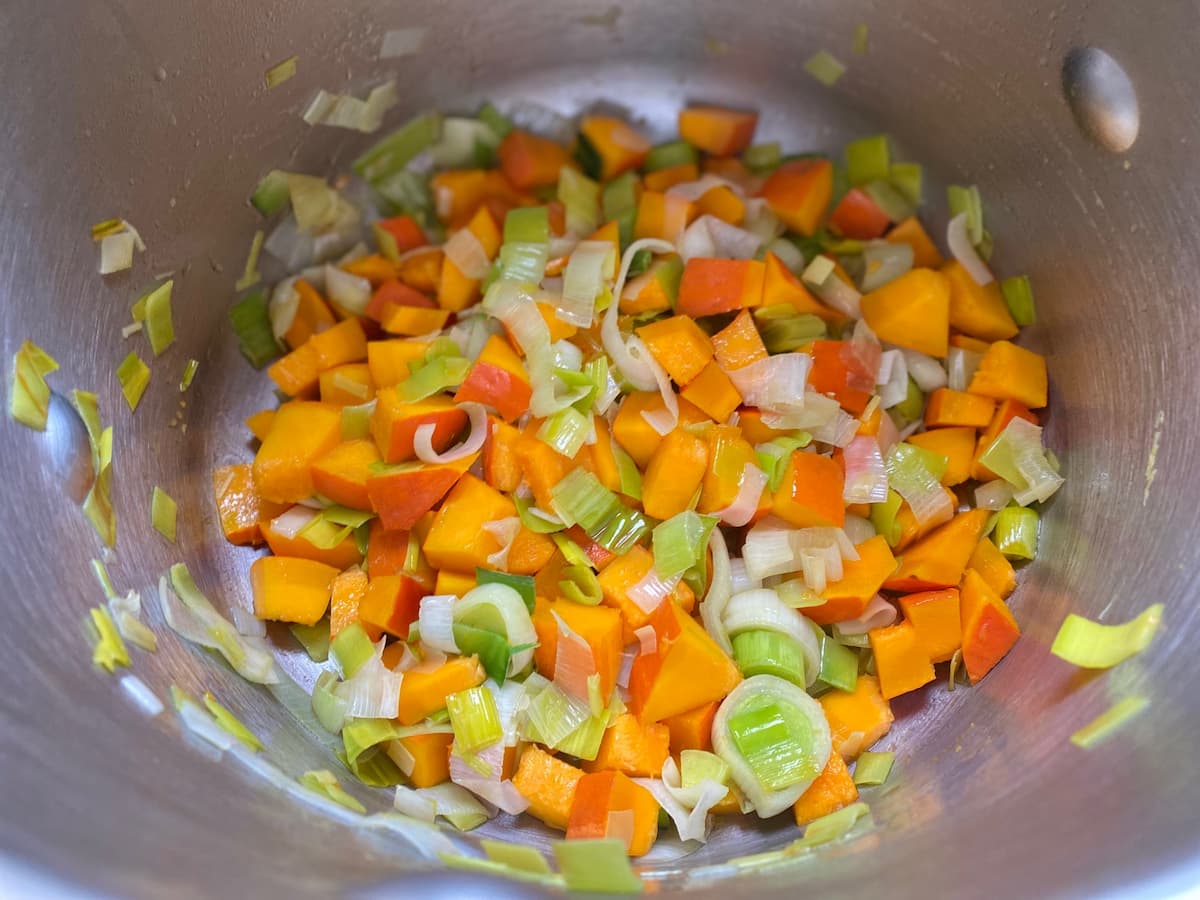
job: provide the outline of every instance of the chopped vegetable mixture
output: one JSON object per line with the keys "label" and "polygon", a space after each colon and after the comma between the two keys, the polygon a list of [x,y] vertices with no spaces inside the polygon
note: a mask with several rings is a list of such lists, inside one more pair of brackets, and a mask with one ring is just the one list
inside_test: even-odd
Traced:
{"label": "chopped vegetable mixture", "polygon": [[[1013,342],[1034,311],[1028,278],[993,279],[978,190],[952,188],[947,260],[918,217],[921,167],[894,159],[883,135],[853,142],[840,160],[754,143],[755,113],[695,106],[679,113],[678,139],[656,146],[624,120],[585,115],[570,145],[518,128],[489,106],[476,119],[421,115],[376,144],[353,165],[379,203],[368,209],[314,176],[271,171],[252,199],[264,216],[291,210],[265,241],[257,234],[246,272],[254,274],[260,245],[293,273],[269,291],[245,296],[231,314],[244,353],[287,399],[246,421],[259,444],[253,460],[216,470],[213,479],[222,528],[230,543],[270,547],[248,572],[258,618],[291,623],[309,651],[333,657],[312,695],[319,721],[344,739],[346,766],[369,785],[397,785],[398,809],[472,828],[496,810],[531,816],[571,838],[615,838],[635,857],[653,847],[664,810],[682,840],[705,841],[714,815],[792,815],[801,826],[855,803],[860,787],[887,779],[893,754],[867,751],[890,730],[892,698],[920,689],[950,660],[976,684],[1010,651],[1021,632],[1005,601],[1017,586],[1013,563],[1036,556],[1039,505],[1063,483],[1037,422],[1048,396],[1045,359]],[[307,773],[313,788],[334,794],[330,773]]]}

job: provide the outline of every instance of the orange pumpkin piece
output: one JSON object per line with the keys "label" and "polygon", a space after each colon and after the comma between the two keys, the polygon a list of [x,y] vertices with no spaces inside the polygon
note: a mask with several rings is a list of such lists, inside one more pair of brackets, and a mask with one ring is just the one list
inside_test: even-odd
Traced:
{"label": "orange pumpkin piece", "polygon": [[665,436],[648,463],[643,477],[642,490],[643,507],[647,515],[663,520],[687,509],[694,494],[700,488],[708,466],[708,446],[706,441],[678,428]]}
{"label": "orange pumpkin piece", "polygon": [[652,147],[650,142],[627,123],[616,117],[591,115],[583,118],[580,124],[580,136],[588,142],[601,161],[600,180],[607,181],[627,171],[640,167]]}
{"label": "orange pumpkin piece", "polygon": [[401,685],[397,716],[402,725],[413,725],[446,707],[446,697],[482,684],[486,675],[477,657],[472,655],[452,658],[432,670],[413,669],[405,673]]}
{"label": "orange pumpkin piece", "polygon": [[985,285],[979,285],[958,260],[950,260],[941,267],[941,271],[948,279],[950,286],[950,324],[955,330],[986,341],[993,341],[1015,337],[1019,330],[1009,311],[997,281],[993,280]]}
{"label": "orange pumpkin piece", "polygon": [[[659,805],[650,792],[620,772],[607,771],[585,774],[576,785],[567,830],[567,840],[619,836],[626,840],[627,853],[632,856],[640,856],[649,851],[657,835]],[[610,815],[632,812],[632,828],[627,830],[620,826],[614,831],[610,831]]]}
{"label": "orange pumpkin piece", "polygon": [[417,429],[426,423],[434,426],[430,441],[434,451],[440,453],[448,448],[467,423],[467,416],[449,396],[438,394],[419,401],[407,402],[401,399],[397,388],[384,388],[379,391],[375,410],[371,417],[370,428],[383,461],[390,463],[398,463],[415,458],[414,440]]}
{"label": "orange pumpkin piece", "polygon": [[749,146],[755,131],[758,117],[757,113],[710,106],[690,106],[680,111],[678,118],[678,132],[681,138],[701,151],[720,157],[737,156]]}
{"label": "orange pumpkin piece", "polygon": [[410,373],[410,363],[423,361],[429,343],[403,339],[370,341],[368,345],[368,367],[372,381],[376,389],[393,387],[408,379]]}
{"label": "orange pumpkin piece", "polygon": [[529,375],[523,363],[508,341],[498,335],[492,335],[487,341],[454,398],[455,403],[473,401],[492,406],[506,421],[513,421],[528,410],[532,392]]}
{"label": "orange pumpkin piece", "polygon": [[861,302],[863,318],[880,340],[943,359],[948,353],[949,335],[950,286],[947,278],[939,272],[921,268],[914,269],[864,295]]}
{"label": "orange pumpkin piece", "polygon": [[716,361],[725,372],[731,372],[767,358],[768,355],[752,316],[747,310],[743,310],[725,328],[713,335],[712,340]]}
{"label": "orange pumpkin piece", "polygon": [[515,787],[530,804],[526,811],[550,827],[565,831],[569,823],[577,786],[584,776],[584,772],[566,762],[556,758],[534,744],[529,744],[522,753],[516,773],[512,780]]}
{"label": "orange pumpkin piece", "polygon": [[913,266],[923,268],[936,269],[942,266],[944,258],[917,218],[913,216],[904,220],[891,229],[884,239],[891,243],[905,243],[912,247],[914,252]]}
{"label": "orange pumpkin piece", "polygon": [[368,365],[364,363],[351,363],[332,368],[321,373],[319,377],[319,394],[321,402],[342,406],[357,405],[368,402],[375,392]]}
{"label": "orange pumpkin piece", "polygon": [[693,220],[697,214],[697,208],[695,204],[681,197],[646,189],[640,196],[634,228],[634,239],[655,238],[675,242],[679,235]]}
{"label": "orange pumpkin piece", "polygon": [[825,768],[793,805],[796,824],[801,827],[857,801],[859,795],[858,790],[844,760],[835,750],[830,756]]}
{"label": "orange pumpkin piece", "polygon": [[799,313],[814,315],[831,325],[840,325],[847,321],[847,316],[824,305],[811,294],[800,279],[795,276],[773,252],[768,251],[765,257],[763,296],[762,306],[770,306],[784,304],[790,305]]}
{"label": "orange pumpkin piece", "polygon": [[676,308],[678,312],[697,318],[761,305],[765,273],[764,264],[756,260],[723,259],[694,257],[686,263],[680,283]]}
{"label": "orange pumpkin piece", "polygon": [[1017,401],[1032,409],[1046,407],[1048,389],[1046,361],[1043,356],[1018,346],[1006,340],[998,340],[992,344],[982,358],[969,386],[969,393],[997,399],[1009,399]]}
{"label": "orange pumpkin piece", "polygon": [[649,623],[655,632],[657,645],[655,653],[639,655],[635,660],[629,677],[632,708],[643,723],[656,722],[724,697],[741,681],[741,675],[734,663],[709,636],[702,626],[688,615],[674,601],[666,600],[650,616]]}
{"label": "orange pumpkin piece", "polygon": [[[451,259],[446,258],[442,265],[437,291],[438,306],[445,310],[457,312],[471,305],[480,293],[480,280],[470,277],[461,271]],[[486,207],[481,206],[465,227],[474,237],[488,260],[494,259],[500,247],[502,236],[493,216]]]}
{"label": "orange pumpkin piece", "polygon": [[663,719],[662,723],[668,728],[670,753],[677,756],[685,749],[711,751],[712,747],[711,735],[712,725],[719,702],[714,700],[694,708]]}
{"label": "orange pumpkin piece", "polygon": [[331,585],[338,572],[335,568],[310,560],[276,556],[267,556],[256,559],[249,570],[256,618],[312,625],[323,617],[329,604]]}
{"label": "orange pumpkin piece", "polygon": [[925,423],[928,428],[949,427],[959,427],[978,428],[985,427],[992,419],[995,409],[995,401],[984,396],[943,388],[938,388],[930,394],[925,411]]}
{"label": "orange pumpkin piece", "polygon": [[773,496],[772,509],[774,514],[797,528],[812,527],[840,527],[845,523],[844,486],[844,470],[833,460],[815,453],[795,451],[790,458],[779,485]]}
{"label": "orange pumpkin piece", "polygon": [[889,731],[894,718],[887,700],[881,692],[879,678],[871,675],[863,675],[858,678],[855,690],[850,692],[833,689],[821,694],[817,699],[825,714],[831,730],[833,749],[847,761],[851,761],[885,735]]}
{"label": "orange pumpkin piece", "polygon": [[555,142],[520,129],[512,129],[497,149],[497,157],[501,170],[509,182],[519,190],[556,185],[562,166],[575,166],[566,147]]}
{"label": "orange pumpkin piece", "polygon": [[646,345],[650,352],[671,378],[680,386],[686,385],[699,375],[713,355],[713,345],[708,335],[703,332],[691,317],[684,315],[678,315],[665,319],[661,319],[636,329],[636,333]]}
{"label": "orange pumpkin piece", "polygon": [[967,564],[968,568],[977,572],[994,592],[1006,600],[1016,588],[1016,574],[1011,562],[1003,555],[988,537],[983,537],[979,541]]}
{"label": "orange pumpkin piece", "polygon": [[896,570],[897,562],[884,536],[877,535],[857,545],[859,559],[844,562],[842,580],[828,584],[823,595],[825,602],[821,605],[802,609],[803,614],[818,624],[825,625],[856,618],[862,615],[871,599],[880,589],[884,583]]}
{"label": "orange pumpkin piece", "polygon": [[371,510],[367,489],[367,483],[372,473],[371,466],[380,461],[378,449],[372,440],[355,440],[341,443],[312,463],[311,472],[314,487],[316,492],[338,504],[360,510]]}
{"label": "orange pumpkin piece", "polygon": [[945,457],[947,461],[947,467],[941,479],[943,486],[952,487],[969,480],[976,444],[975,429],[961,426],[938,428],[912,435],[906,439],[909,443]]}
{"label": "orange pumpkin piece", "polygon": [[[413,788],[433,787],[449,780],[449,758],[450,746],[453,740],[453,734],[432,733],[411,736],[398,739],[393,743],[401,745],[413,762],[412,772],[407,776],[408,782]],[[390,742],[386,749],[393,761],[398,761],[399,753],[393,755]]]}
{"label": "orange pumpkin piece", "polygon": [[629,776],[654,778],[661,777],[663,765],[669,754],[669,730],[666,725],[657,723],[643,724],[632,714],[626,713],[617,717],[606,729],[595,761],[582,761],[582,768],[587,772],[597,772],[607,770],[617,771]]}
{"label": "orange pumpkin piece", "polygon": [[[330,638],[334,638],[345,628],[359,620],[358,612],[361,601],[365,597],[368,585],[368,576],[361,568],[353,567],[338,574],[334,579],[331,585],[330,616]],[[368,637],[373,641],[377,641],[382,634],[373,628],[368,630]]]}
{"label": "orange pumpkin piece", "polygon": [[251,464],[237,464],[215,469],[212,476],[214,495],[222,530],[228,542],[238,545],[260,545],[264,539],[260,531],[260,522],[267,521],[283,512],[287,506],[263,500],[255,488]]}
{"label": "orange pumpkin piece", "polygon": [[931,662],[912,624],[906,621],[896,625],[870,630],[869,637],[882,695],[887,700],[916,689],[933,680],[935,675]]}
{"label": "orange pumpkin piece", "polygon": [[968,569],[961,585],[962,619],[962,659],[971,682],[978,683],[1008,652],[1020,637],[1020,629],[1008,607],[975,570]]}
{"label": "orange pumpkin piece", "polygon": [[916,633],[918,641],[931,662],[936,663],[948,661],[961,646],[962,630],[960,614],[960,596],[957,588],[903,595],[897,600],[906,621],[911,624]]}
{"label": "orange pumpkin piece", "polygon": [[772,210],[790,229],[806,236],[815,234],[831,202],[833,191],[833,167],[828,159],[802,159],[785,163],[775,170],[763,185],[760,192]]}
{"label": "orange pumpkin piece", "polygon": [[985,508],[960,513],[904,551],[897,571],[882,585],[886,590],[908,592],[954,587],[959,584],[969,559],[983,533],[989,513]]}
{"label": "orange pumpkin piece", "polygon": [[534,651],[537,671],[548,679],[553,679],[557,653],[559,628],[555,615],[561,617],[562,621],[589,646],[599,675],[601,696],[610,697],[614,689],[620,669],[622,651],[624,646],[622,620],[618,610],[602,605],[589,607],[567,600],[548,601],[543,597],[538,597],[532,619],[537,634],[539,646]]}
{"label": "orange pumpkin piece", "polygon": [[383,527],[393,530],[410,529],[442,499],[479,456],[472,454],[452,463],[431,465],[412,463],[405,463],[374,474],[367,480],[367,490],[372,509],[378,513]]}
{"label": "orange pumpkin piece", "polygon": [[254,483],[263,499],[279,503],[293,503],[310,497],[315,493],[310,470],[313,462],[341,442],[341,407],[312,402],[293,401],[284,404],[277,410],[270,429],[257,451],[253,464]]}
{"label": "orange pumpkin piece", "polygon": [[381,575],[370,578],[367,590],[359,605],[359,618],[363,623],[406,641],[410,624],[417,620],[420,599],[429,593],[428,587],[405,574],[392,575]]}
{"label": "orange pumpkin piece", "polygon": [[362,556],[352,533],[332,548],[317,547],[302,533],[293,535],[276,530],[273,520],[260,522],[260,529],[270,549],[276,556],[301,558],[329,565],[338,570],[344,569],[362,562]]}

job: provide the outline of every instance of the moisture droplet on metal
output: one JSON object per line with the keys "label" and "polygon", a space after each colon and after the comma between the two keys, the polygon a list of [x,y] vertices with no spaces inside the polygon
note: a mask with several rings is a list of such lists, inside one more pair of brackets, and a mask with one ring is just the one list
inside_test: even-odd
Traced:
{"label": "moisture droplet on metal", "polygon": [[1062,71],[1063,89],[1077,123],[1082,131],[1106,149],[1116,153],[1125,152],[1132,146],[1138,136],[1140,120],[1138,101],[1132,82],[1122,67],[1106,52],[1094,47],[1082,47],[1071,50],[1065,58]]}

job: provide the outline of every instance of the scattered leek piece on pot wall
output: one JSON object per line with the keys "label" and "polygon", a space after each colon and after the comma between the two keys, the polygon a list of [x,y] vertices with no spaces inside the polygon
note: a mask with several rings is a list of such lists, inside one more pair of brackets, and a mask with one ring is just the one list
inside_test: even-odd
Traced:
{"label": "scattered leek piece on pot wall", "polygon": [[1068,662],[1083,668],[1099,669],[1110,668],[1143,651],[1152,642],[1161,622],[1164,604],[1158,603],[1149,607],[1134,619],[1121,625],[1103,625],[1072,613],[1065,619],[1051,648],[1051,653]]}

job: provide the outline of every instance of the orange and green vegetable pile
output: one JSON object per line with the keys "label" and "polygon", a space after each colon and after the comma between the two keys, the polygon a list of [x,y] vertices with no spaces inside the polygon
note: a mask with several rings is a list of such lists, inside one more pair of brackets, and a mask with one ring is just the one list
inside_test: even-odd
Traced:
{"label": "orange and green vegetable pile", "polygon": [[920,219],[921,167],[895,160],[884,136],[852,142],[841,157],[784,154],[776,143],[755,143],[756,114],[702,106],[680,112],[677,139],[656,145],[634,126],[609,116],[584,116],[570,143],[519,129],[489,106],[478,118],[418,116],[354,163],[375,207],[310,176],[270,172],[253,199],[264,214],[287,213],[264,246],[289,272],[269,293],[247,294],[232,312],[244,353],[269,376],[283,401],[246,421],[258,444],[253,459],[212,474],[222,528],[230,543],[269,547],[248,572],[257,617],[292,624],[314,644],[329,631],[331,663],[312,692],[319,721],[344,739],[346,765],[368,785],[397,785],[397,808],[475,825],[497,811],[529,815],[570,838],[618,838],[634,857],[653,847],[664,810],[682,840],[705,841],[715,816],[790,814],[800,826],[855,802],[859,786],[886,779],[890,755],[861,756],[891,728],[890,700],[934,682],[938,665],[982,680],[1016,643],[1020,629],[1006,602],[1016,587],[1014,564],[1036,556],[1039,505],[1063,483],[1037,421],[1048,395],[1045,358],[1013,342],[1034,314],[1027,278],[993,279],[978,191],[952,187],[947,259]]}

